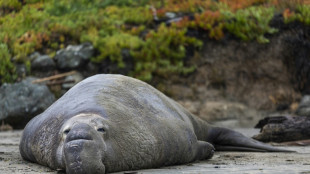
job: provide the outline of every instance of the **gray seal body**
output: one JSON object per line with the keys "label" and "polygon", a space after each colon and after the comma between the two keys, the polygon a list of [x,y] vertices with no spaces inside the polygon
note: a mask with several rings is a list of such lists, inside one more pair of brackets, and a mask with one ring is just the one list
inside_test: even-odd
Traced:
{"label": "gray seal body", "polygon": [[88,173],[92,174],[149,168],[186,163],[211,158],[215,150],[266,151],[284,151],[251,139],[231,130],[212,126],[190,113],[176,102],[149,85],[139,80],[121,75],[95,75],[84,80],[72,88],[44,112],[31,120],[24,129],[20,145],[21,156],[26,160],[48,166],[53,169],[62,169],[69,173]]}

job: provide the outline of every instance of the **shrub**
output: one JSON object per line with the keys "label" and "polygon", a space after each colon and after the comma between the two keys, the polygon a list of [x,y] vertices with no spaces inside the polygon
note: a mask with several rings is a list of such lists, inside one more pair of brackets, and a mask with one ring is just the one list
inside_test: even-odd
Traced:
{"label": "shrub", "polygon": [[13,82],[15,80],[16,76],[15,72],[15,68],[14,64],[10,61],[11,56],[8,49],[7,45],[3,43],[0,43],[0,81],[1,83],[8,82]]}
{"label": "shrub", "polygon": [[105,59],[108,58],[114,62],[117,62],[118,66],[121,68],[125,67],[125,63],[122,59],[121,51],[126,48],[126,49],[133,50],[140,48],[143,42],[139,37],[124,33],[118,33],[120,34],[115,34],[111,36],[103,37],[105,38],[100,38],[96,41],[95,46],[100,52],[100,55],[92,59],[92,61],[96,62],[100,62]]}
{"label": "shrub", "polygon": [[184,18],[180,21],[176,23],[176,26],[182,28],[182,27],[195,29],[197,30],[202,29],[200,30],[204,30],[209,33],[209,37],[217,40],[221,39],[224,35],[223,31],[224,23],[224,16],[218,11],[213,12],[213,11],[208,10],[204,12],[199,14],[197,12],[194,16],[194,20],[190,20],[186,17]]}
{"label": "shrub", "polygon": [[0,7],[2,8],[6,8],[18,10],[21,9],[22,5],[19,0],[0,0]]}
{"label": "shrub", "polygon": [[305,24],[306,25],[310,25],[310,5],[298,5],[295,7],[295,11],[292,11],[292,10],[288,8],[283,11],[283,14],[284,20],[287,24],[288,23],[295,21],[298,21]]}
{"label": "shrub", "polygon": [[303,23],[307,25],[310,25],[310,5],[299,5],[298,7],[297,5],[296,12],[296,19]]}
{"label": "shrub", "polygon": [[146,37],[145,41],[142,46],[141,50],[133,51],[132,53],[135,63],[135,69],[132,75],[140,79],[145,80],[151,80],[153,73],[164,76],[169,76],[169,73],[181,73],[186,74],[193,71],[196,68],[192,67],[185,67],[183,60],[186,54],[186,46],[193,46],[197,48],[202,47],[202,42],[194,38],[186,36],[186,29],[181,29],[174,27],[168,27],[162,23],[156,31],[150,31]]}
{"label": "shrub", "polygon": [[278,31],[277,30],[277,29],[270,27],[269,24],[274,15],[274,8],[260,7],[250,7],[248,8],[236,11],[236,13],[228,12],[230,11],[223,12],[228,20],[230,21],[225,24],[225,27],[227,30],[243,40],[247,41],[252,40],[256,40],[260,43],[266,43],[270,41],[263,35],[268,34],[272,34]]}

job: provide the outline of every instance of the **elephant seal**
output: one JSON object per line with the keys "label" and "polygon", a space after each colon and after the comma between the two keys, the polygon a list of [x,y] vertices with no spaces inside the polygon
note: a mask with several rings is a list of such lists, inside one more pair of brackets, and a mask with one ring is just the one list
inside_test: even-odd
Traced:
{"label": "elephant seal", "polygon": [[91,174],[150,168],[171,165],[188,163],[197,160],[208,159],[212,157],[214,150],[265,151],[277,152],[281,150],[246,137],[239,133],[228,129],[213,126],[193,115],[173,100],[149,85],[139,80],[121,75],[95,75],[84,80],[73,87],[45,111],[31,120],[25,127],[20,144],[20,152],[23,159],[56,169],[64,170],[68,173],[81,174],[89,173]]}

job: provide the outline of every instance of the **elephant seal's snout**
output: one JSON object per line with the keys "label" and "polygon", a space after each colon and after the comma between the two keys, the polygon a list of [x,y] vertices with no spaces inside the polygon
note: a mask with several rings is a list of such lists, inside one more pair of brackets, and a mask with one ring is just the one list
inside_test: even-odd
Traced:
{"label": "elephant seal's snout", "polygon": [[68,142],[76,140],[93,140],[92,133],[92,127],[87,124],[83,123],[80,123],[75,125],[70,129],[65,130],[64,133],[67,134],[66,138],[66,142]]}

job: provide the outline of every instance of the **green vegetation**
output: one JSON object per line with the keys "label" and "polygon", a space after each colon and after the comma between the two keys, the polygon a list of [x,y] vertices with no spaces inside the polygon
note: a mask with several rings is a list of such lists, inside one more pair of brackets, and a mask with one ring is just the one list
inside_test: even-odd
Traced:
{"label": "green vegetation", "polygon": [[[165,76],[170,73],[188,73],[194,70],[193,66],[185,65],[184,60],[187,48],[198,49],[202,46],[202,40],[187,35],[187,30],[197,30],[205,32],[210,39],[221,40],[227,31],[244,41],[256,41],[267,44],[268,40],[265,35],[274,33],[278,30],[268,25],[276,12],[283,12],[285,22],[298,21],[310,25],[310,6],[299,3],[281,3],[285,0],[166,0],[88,0],[0,0],[0,40],[1,44],[0,53],[0,82],[6,82],[15,81],[15,70],[14,63],[24,63],[30,68],[29,54],[35,51],[46,54],[55,55],[55,51],[65,47],[69,44],[78,44],[84,42],[91,42],[96,49],[98,54],[90,60],[96,63],[109,59],[117,64],[121,68],[126,66],[121,53],[123,49],[129,50],[134,62],[134,68],[129,75],[145,80],[150,80],[154,74]],[[182,20],[170,25],[158,24],[152,19],[166,20],[166,12],[172,12],[177,15],[184,16]]]}
{"label": "green vegetation", "polygon": [[126,48],[130,50],[135,50],[141,47],[143,43],[143,42],[139,37],[135,36],[125,33],[118,33],[120,34],[115,34],[111,36],[107,36],[99,39],[95,42],[95,47],[100,51],[100,55],[92,59],[93,61],[98,63],[105,59],[105,58],[109,58],[113,61],[117,63],[120,68],[124,68],[126,66],[125,65],[122,59],[121,50],[125,48]]}
{"label": "green vegetation", "polygon": [[186,32],[186,29],[180,29],[173,27],[168,27],[164,24],[161,24],[157,31],[151,31],[146,37],[145,42],[142,43],[142,48],[133,52],[133,55],[135,63],[135,70],[132,75],[139,78],[143,80],[148,80],[152,78],[152,72],[155,72],[160,75],[164,76],[168,76],[170,72],[174,72],[186,74],[193,71],[195,67],[185,67],[183,62],[186,52],[186,46],[192,45],[197,48],[202,46],[202,42],[194,38],[189,37],[185,36]]}
{"label": "green vegetation", "polygon": [[22,4],[17,0],[8,0],[10,1],[6,0],[0,0],[0,6],[4,8],[10,9],[14,10],[12,9],[19,10],[22,6]]}
{"label": "green vegetation", "polygon": [[234,13],[228,12],[225,14],[227,17],[231,17],[234,19],[229,22],[225,24],[225,28],[236,36],[246,41],[251,40],[256,40],[260,43],[268,43],[269,41],[268,39],[263,36],[266,34],[272,34],[278,31],[276,29],[269,26],[269,23],[273,17],[274,13],[274,8],[258,7],[248,7],[250,8],[238,10]]}
{"label": "green vegetation", "polygon": [[290,9],[286,9],[283,13],[284,18],[286,23],[292,22],[294,21],[298,21],[305,24],[306,25],[310,25],[310,6],[308,5],[298,5],[295,10],[296,11],[291,11]]}
{"label": "green vegetation", "polygon": [[298,20],[303,23],[307,25],[310,25],[310,6],[302,5],[301,5],[297,7],[296,11],[297,15],[296,15]]}
{"label": "green vegetation", "polygon": [[1,83],[7,82],[11,82],[16,79],[15,72],[15,68],[11,61],[10,60],[11,55],[10,54],[8,49],[6,45],[2,43],[0,43],[0,75]]}

